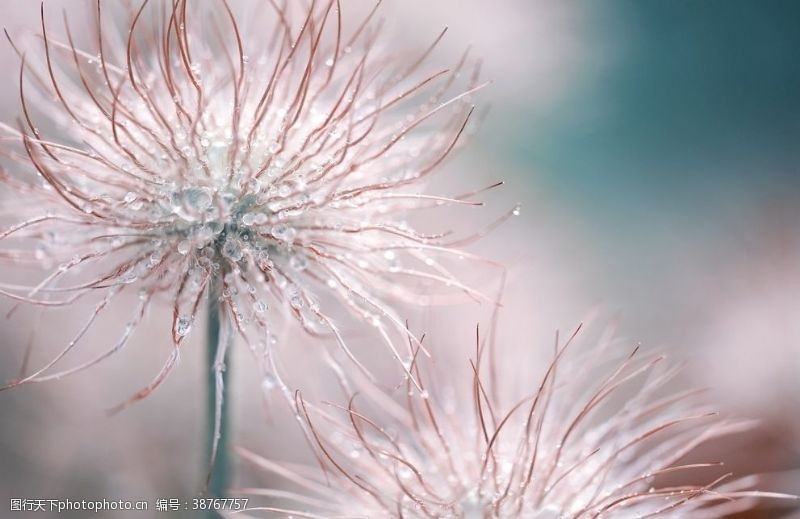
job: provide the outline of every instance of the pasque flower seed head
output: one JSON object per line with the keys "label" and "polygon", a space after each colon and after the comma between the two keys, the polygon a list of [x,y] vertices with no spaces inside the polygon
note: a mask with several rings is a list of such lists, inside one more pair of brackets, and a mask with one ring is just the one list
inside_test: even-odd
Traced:
{"label": "pasque flower seed head", "polygon": [[[395,357],[402,358],[389,335],[404,328],[390,305],[393,299],[417,301],[416,284],[434,282],[475,295],[447,269],[447,258],[465,254],[457,249],[482,232],[455,237],[445,228],[430,233],[414,227],[408,215],[445,206],[477,206],[472,193],[452,198],[422,193],[426,181],[462,139],[473,109],[470,98],[482,85],[465,55],[453,68],[426,71],[432,48],[411,60],[395,55],[380,40],[381,25],[373,13],[354,24],[348,22],[338,1],[317,1],[304,8],[270,0],[247,3],[246,17],[225,2],[143,2],[131,8],[98,0],[91,11],[95,26],[87,32],[77,31],[66,15],[60,28],[42,9],[41,34],[30,45],[10,38],[21,59],[17,85],[22,109],[17,124],[3,124],[5,201],[2,217],[10,223],[0,235],[2,261],[44,269],[41,281],[27,287],[5,280],[0,292],[16,300],[53,308],[102,294],[86,324],[53,361],[14,384],[46,380],[87,367],[121,349],[156,298],[172,300],[174,350],[160,375],[135,398],[148,394],[169,373],[207,295],[220,300],[223,320],[253,343],[263,340],[278,315],[289,313],[310,333],[331,333],[355,362],[332,315],[339,309],[374,328]],[[83,335],[120,294],[138,290],[141,302],[122,337],[107,351],[80,366],[55,372],[56,364],[81,342]]]}

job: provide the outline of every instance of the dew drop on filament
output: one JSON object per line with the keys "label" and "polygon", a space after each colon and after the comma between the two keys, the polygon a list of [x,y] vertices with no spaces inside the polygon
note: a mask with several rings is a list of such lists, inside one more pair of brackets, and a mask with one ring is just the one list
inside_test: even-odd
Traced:
{"label": "dew drop on filament", "polygon": [[222,250],[223,255],[232,261],[237,262],[242,259],[244,255],[244,251],[242,243],[238,237],[228,236],[225,241]]}
{"label": "dew drop on filament", "polygon": [[308,261],[306,257],[299,254],[294,254],[290,259],[290,264],[291,268],[297,271],[301,271],[305,270],[308,266]]}
{"label": "dew drop on filament", "polygon": [[191,320],[187,317],[180,317],[177,321],[175,330],[178,336],[185,337],[190,332],[192,324]]}
{"label": "dew drop on filament", "polygon": [[188,240],[182,240],[178,245],[177,249],[179,253],[183,255],[187,255],[191,249],[192,243]]}
{"label": "dew drop on filament", "polygon": [[295,293],[290,296],[289,302],[292,308],[296,310],[302,309],[306,305],[302,297],[299,293]]}

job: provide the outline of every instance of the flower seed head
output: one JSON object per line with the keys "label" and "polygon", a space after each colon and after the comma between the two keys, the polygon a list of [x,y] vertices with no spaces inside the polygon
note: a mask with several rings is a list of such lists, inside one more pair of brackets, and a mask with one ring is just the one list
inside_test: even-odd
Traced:
{"label": "flower seed head", "polygon": [[459,394],[451,366],[438,365],[424,377],[418,364],[413,368],[423,390],[407,385],[406,394],[394,395],[376,387],[363,387],[346,405],[317,407],[298,397],[297,408],[306,423],[309,438],[316,449],[321,469],[304,468],[267,460],[243,450],[244,457],[305,490],[290,495],[290,504],[269,509],[287,515],[310,512],[310,517],[435,518],[468,519],[486,518],[673,517],[719,517],[752,506],[754,497],[789,497],[748,491],[752,479],[732,479],[729,474],[705,479],[696,472],[720,470],[717,462],[688,462],[685,457],[703,442],[750,427],[750,422],[720,420],[698,400],[698,391],[671,392],[667,390],[676,370],[662,367],[662,357],[642,355],[638,347],[622,360],[609,341],[581,353],[577,334],[558,342],[554,356],[538,382],[520,370],[499,370],[478,340],[478,358],[471,362],[472,378]]}
{"label": "flower seed head", "polygon": [[[132,10],[98,0],[94,9],[95,27],[85,35],[66,20],[60,33],[42,8],[41,36],[29,46],[13,43],[22,60],[18,81],[22,113],[17,125],[4,125],[6,168],[1,171],[9,199],[4,216],[11,224],[0,236],[3,260],[44,269],[46,278],[32,287],[3,283],[2,293],[14,299],[49,306],[62,306],[98,293],[107,294],[92,316],[92,321],[121,293],[138,289],[141,301],[133,325],[157,297],[173,303],[173,340],[177,346],[189,334],[204,296],[220,299],[225,316],[242,335],[264,339],[264,329],[283,313],[291,314],[307,331],[332,333],[343,346],[333,314],[344,314],[378,327],[384,339],[389,328],[406,333],[390,302],[396,300],[418,301],[419,283],[438,283],[473,294],[451,274],[446,263],[470,237],[455,238],[445,229],[424,232],[413,225],[411,215],[445,206],[476,206],[469,196],[451,197],[421,194],[427,179],[460,142],[472,112],[471,95],[482,86],[465,58],[449,69],[427,69],[430,51],[409,60],[390,53],[379,38],[381,27],[372,16],[352,24],[337,0],[313,2],[309,8],[295,9],[282,2],[249,2],[245,17],[223,0],[193,5],[180,0],[166,3],[145,1]],[[52,364],[24,380],[42,380]]]}

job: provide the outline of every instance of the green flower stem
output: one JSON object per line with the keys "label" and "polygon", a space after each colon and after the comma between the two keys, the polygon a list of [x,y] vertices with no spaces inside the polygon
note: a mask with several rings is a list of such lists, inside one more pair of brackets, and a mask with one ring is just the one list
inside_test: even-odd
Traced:
{"label": "green flower stem", "polygon": [[[221,326],[221,308],[219,300],[219,282],[212,282],[209,294],[207,328],[207,362],[206,366],[207,378],[206,428],[207,435],[206,442],[206,460],[211,460],[214,441],[216,413],[216,387],[217,383],[215,366],[219,348],[227,347],[222,341],[229,341],[230,337]],[[208,484],[208,498],[224,498],[229,484],[229,453],[228,442],[230,398],[228,384],[228,375],[230,371],[230,356],[226,350],[224,362],[225,369],[222,373],[223,389],[223,400],[222,400],[220,433],[215,459],[209,473],[210,478]],[[208,518],[219,518],[217,511],[209,510]]]}

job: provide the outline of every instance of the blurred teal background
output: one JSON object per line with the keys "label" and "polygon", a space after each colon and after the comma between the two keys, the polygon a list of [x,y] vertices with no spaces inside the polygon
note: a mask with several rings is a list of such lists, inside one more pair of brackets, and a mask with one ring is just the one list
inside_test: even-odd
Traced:
{"label": "blurred teal background", "polygon": [[[616,0],[600,2],[569,2],[583,17],[578,59],[573,78],[555,102],[529,103],[527,109],[501,114],[505,132],[487,132],[486,137],[520,171],[514,181],[526,183],[580,223],[587,248],[596,254],[602,279],[595,279],[591,292],[637,316],[633,325],[652,337],[655,325],[667,326],[664,316],[688,313],[697,301],[688,301],[685,294],[672,294],[668,289],[678,275],[688,282],[726,283],[719,267],[758,245],[761,227],[775,206],[781,206],[787,228],[800,232],[790,208],[800,201],[800,2],[785,0]],[[521,61],[526,53],[548,52],[546,48],[519,50]],[[692,269],[699,279],[691,281]]]}
{"label": "blurred teal background", "polygon": [[645,222],[624,217],[639,208],[652,214],[688,210],[684,217],[707,215],[710,207],[734,199],[753,197],[774,190],[797,189],[800,130],[800,2],[785,0],[661,0],[589,2],[590,32],[582,35],[583,66],[565,97],[547,110],[514,121],[516,138],[504,143],[510,155],[524,162],[531,161],[546,167],[552,174],[539,179],[580,210],[596,218],[637,231]]}

